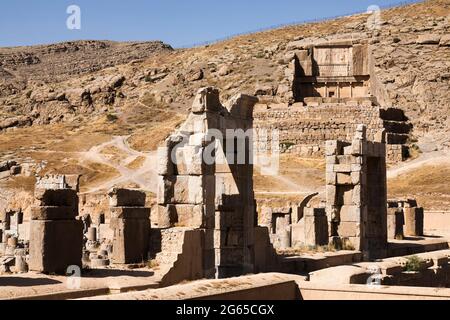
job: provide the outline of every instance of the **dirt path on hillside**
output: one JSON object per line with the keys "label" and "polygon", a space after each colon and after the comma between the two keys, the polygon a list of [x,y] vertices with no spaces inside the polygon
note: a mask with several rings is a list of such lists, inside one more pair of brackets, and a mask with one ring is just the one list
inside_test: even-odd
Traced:
{"label": "dirt path on hillside", "polygon": [[399,177],[399,175],[407,173],[415,169],[422,167],[426,165],[433,165],[450,164],[450,151],[446,150],[442,150],[438,151],[435,151],[421,154],[419,157],[413,160],[400,163],[391,168],[387,169],[387,179]]}
{"label": "dirt path on hillside", "polygon": [[[76,152],[78,158],[82,161],[104,164],[113,168],[119,173],[119,176],[101,183],[87,190],[86,194],[103,190],[107,190],[113,187],[121,184],[132,183],[136,184],[138,188],[155,193],[157,192],[157,151],[141,152],[131,148],[127,142],[128,136],[115,136],[111,140],[93,147],[89,150],[84,152]],[[395,165],[387,170],[387,177],[391,179],[426,165],[450,164],[450,151],[445,150],[422,153],[418,158]],[[279,175],[270,176],[269,178],[287,187],[289,190],[284,192],[256,190],[259,194],[265,193],[269,194],[274,193],[296,193],[300,194],[316,192],[318,188],[311,188],[301,184],[285,176]],[[118,149],[123,154],[124,158],[119,161],[111,161],[106,154],[101,151],[112,147]],[[136,168],[131,168],[127,166],[138,158],[143,158],[142,164]]]}
{"label": "dirt path on hillside", "polygon": [[[113,179],[106,181],[87,191],[89,193],[111,188],[117,185],[125,183],[136,183],[140,189],[156,193],[157,187],[157,155],[156,151],[150,152],[142,152],[132,149],[127,142],[128,136],[116,136],[109,141],[96,146],[85,152],[80,152],[79,155],[82,160],[104,164],[114,168],[119,174],[121,175]],[[118,149],[126,155],[126,158],[117,164],[112,161],[104,154],[102,154],[102,150],[109,147],[114,147]],[[132,169],[126,166],[140,157],[144,158],[142,165],[136,169]]]}

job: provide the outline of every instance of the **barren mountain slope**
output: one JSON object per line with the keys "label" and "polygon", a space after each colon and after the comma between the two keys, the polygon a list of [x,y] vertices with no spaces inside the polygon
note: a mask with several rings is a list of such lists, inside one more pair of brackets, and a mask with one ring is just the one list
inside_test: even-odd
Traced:
{"label": "barren mountain slope", "polygon": [[[82,183],[86,191],[111,179],[117,179],[118,172],[116,168],[81,157],[80,153],[112,140],[112,136],[127,136],[128,146],[137,152],[147,152],[155,149],[158,143],[182,121],[198,88],[212,84],[221,89],[222,101],[239,92],[254,94],[258,91],[271,94],[270,101],[279,102],[287,100],[283,88],[286,70],[295,50],[296,42],[329,38],[369,38],[374,52],[376,73],[388,92],[386,103],[403,109],[414,125],[413,133],[419,140],[419,146],[425,149],[445,148],[449,146],[449,137],[450,23],[450,2],[443,0],[432,0],[421,3],[383,11],[381,29],[373,31],[368,29],[366,14],[317,23],[294,26],[237,37],[212,45],[187,49],[175,50],[161,43],[122,43],[87,41],[45,46],[0,49],[0,160],[16,159],[19,163],[29,163],[31,173],[28,182],[16,178],[8,180],[7,188],[27,186],[31,187],[34,173],[60,172],[64,173],[79,172],[85,174]],[[287,176],[294,172],[286,167]],[[139,162],[137,154],[134,165]],[[122,167],[131,163],[120,163]]]}

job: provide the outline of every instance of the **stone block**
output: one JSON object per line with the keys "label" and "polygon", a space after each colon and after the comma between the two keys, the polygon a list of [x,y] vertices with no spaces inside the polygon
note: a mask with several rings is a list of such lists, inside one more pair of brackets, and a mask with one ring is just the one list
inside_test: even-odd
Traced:
{"label": "stone block", "polygon": [[203,201],[203,195],[204,189],[202,176],[176,176],[173,191],[173,196],[172,203],[181,204],[201,204]]}
{"label": "stone block", "polygon": [[176,177],[174,176],[158,176],[157,179],[158,180],[157,185],[157,203],[163,205],[169,203],[172,201],[173,189]]}
{"label": "stone block", "polygon": [[150,224],[150,219],[112,219],[112,225],[114,225],[114,234],[113,247],[112,262],[118,264],[123,264],[138,263],[146,261],[149,248]]}
{"label": "stone block", "polygon": [[368,45],[359,44],[355,44],[354,46],[353,44],[353,76],[362,76],[369,75],[369,69],[368,56],[369,58],[368,49]]}
{"label": "stone block", "polygon": [[68,189],[48,189],[36,188],[34,194],[36,201],[36,206],[51,206],[49,207],[55,206],[72,207],[78,209],[78,196],[76,190]]}
{"label": "stone block", "polygon": [[365,146],[365,143],[363,143],[363,140],[356,139],[358,140],[353,140],[351,146],[351,150],[352,148],[351,154],[355,156],[363,155],[364,153],[363,146]]}
{"label": "stone block", "polygon": [[415,207],[415,208],[403,208],[405,222],[404,229],[404,234],[407,236],[422,236],[423,234],[423,220],[424,216],[423,214],[423,210],[424,209]]}
{"label": "stone block", "polygon": [[[343,239],[343,242],[346,247],[350,246],[354,248],[354,250],[358,250],[357,251],[361,250],[362,244],[361,245],[362,240],[360,236],[359,235],[357,236],[350,236]],[[358,231],[359,233],[359,230]]]}
{"label": "stone block", "polygon": [[205,133],[201,132],[197,133],[195,133],[189,136],[189,146],[193,146],[204,147],[206,144],[206,137]]}
{"label": "stone block", "polygon": [[108,192],[109,200],[109,205],[112,207],[141,207],[145,206],[146,196],[144,192],[137,190],[126,189],[120,188],[114,188]]}
{"label": "stone block", "polygon": [[338,234],[340,237],[359,237],[361,236],[360,223],[358,222],[341,221],[338,226],[337,228]]}
{"label": "stone block", "polygon": [[337,156],[338,162],[338,164],[349,165],[351,165],[353,162],[354,157],[351,155],[339,155]]}
{"label": "stone block", "polygon": [[356,128],[355,134],[354,135],[354,139],[362,140],[366,140],[367,130],[367,129],[366,125],[362,124],[358,124]]}
{"label": "stone block", "polygon": [[333,171],[337,172],[346,173],[350,173],[351,171],[351,165],[349,164],[338,164],[333,166]]}
{"label": "stone block", "polygon": [[155,207],[156,214],[154,215],[152,209],[152,214],[151,223],[159,228],[166,228],[173,227],[175,224],[177,220],[176,212],[175,211],[175,205],[169,204],[165,205],[159,205]]}
{"label": "stone block", "polygon": [[228,110],[230,114],[234,117],[242,119],[251,119],[253,114],[253,109],[254,105],[258,102],[258,98],[249,95],[243,94],[238,94],[229,99],[225,104],[225,106]]}
{"label": "stone block", "polygon": [[388,239],[402,239],[404,235],[403,228],[404,223],[403,212],[398,210],[397,208],[388,208],[387,211],[387,229]]}
{"label": "stone block", "polygon": [[[204,148],[196,146],[183,146],[185,147],[180,147],[175,150],[175,163],[178,175],[193,175],[212,174],[212,165],[207,166],[203,160],[203,154]],[[209,172],[207,172],[207,168],[209,168]]]}
{"label": "stone block", "polygon": [[213,230],[214,236],[214,242],[213,246],[215,249],[228,248],[239,247],[243,247],[244,243],[244,239],[243,237],[242,230],[236,230],[232,228],[230,228],[226,230]]}
{"label": "stone block", "polygon": [[351,183],[354,185],[360,184],[361,182],[361,172],[357,171],[353,172],[351,172]]}
{"label": "stone block", "polygon": [[333,185],[337,184],[337,173],[335,172],[327,172],[326,175],[326,184],[329,185]]}
{"label": "stone block", "polygon": [[342,185],[351,185],[352,183],[351,175],[347,173],[342,173],[338,172],[336,176],[337,176],[337,184]]}
{"label": "stone block", "polygon": [[171,160],[171,149],[168,147],[159,147],[157,150],[157,156],[158,162],[157,173],[160,175],[173,175],[174,173],[174,168],[173,164]]}
{"label": "stone block", "polygon": [[340,219],[342,223],[342,221],[351,222],[360,222],[361,220],[361,208],[357,206],[351,205],[343,205],[340,209]]}
{"label": "stone block", "polygon": [[26,221],[21,224],[18,225],[18,236],[19,240],[25,241],[29,241],[30,239],[30,222],[28,221]]}
{"label": "stone block", "polygon": [[312,215],[309,214],[304,216],[304,235],[305,237],[304,244],[308,246],[317,246],[326,245],[328,242],[328,224],[324,209],[314,209],[314,214]]}
{"label": "stone block", "polygon": [[351,145],[349,146],[347,146],[343,148],[343,154],[349,156],[347,155],[352,155],[353,153],[353,149]]}
{"label": "stone block", "polygon": [[31,208],[31,220],[73,220],[78,214],[77,208],[70,206],[41,206],[39,207],[35,206]]}
{"label": "stone block", "polygon": [[426,33],[428,34],[419,35],[416,40],[416,44],[439,44],[441,39],[441,35],[439,34],[432,34]]}
{"label": "stone block", "polygon": [[331,203],[334,204],[336,200],[336,186],[332,185],[327,185],[326,188],[326,199],[327,203]]}
{"label": "stone block", "polygon": [[291,243],[292,247],[296,248],[301,247],[305,245],[305,226],[304,219],[303,219],[298,223],[292,224],[291,229]]}
{"label": "stone block", "polygon": [[326,156],[330,156],[337,155],[338,153],[338,141],[334,140],[327,140],[325,144],[325,152]]}
{"label": "stone block", "polygon": [[114,230],[110,228],[110,225],[108,224],[101,224],[100,223],[99,228],[98,236],[99,240],[107,239],[105,240],[113,240],[114,236]]}
{"label": "stone block", "polygon": [[150,217],[150,208],[140,207],[112,207],[110,208],[111,214],[111,219],[149,219]]}
{"label": "stone block", "polygon": [[194,113],[201,113],[207,111],[219,111],[222,106],[219,99],[219,93],[218,89],[211,87],[208,87],[199,89],[194,99],[191,110]]}
{"label": "stone block", "polygon": [[362,205],[364,200],[363,201],[362,195],[363,195],[361,191],[362,190],[362,186],[360,183],[359,185],[355,185],[353,188],[352,195],[352,203],[357,206],[361,206]]}
{"label": "stone block", "polygon": [[326,163],[327,165],[331,164],[331,165],[339,163],[338,162],[338,160],[336,156],[334,155],[330,155],[332,156],[326,156]]}
{"label": "stone block", "polygon": [[59,220],[55,221],[45,220],[34,220],[30,222],[30,247],[29,270],[46,273],[54,273],[65,274],[68,266],[75,265],[81,267],[83,238],[82,229],[82,222],[77,220]]}
{"label": "stone block", "polygon": [[187,205],[183,204],[181,205],[175,205],[174,208],[177,222],[177,226],[182,227],[186,227],[199,228],[203,227],[205,219],[204,209],[204,205]]}

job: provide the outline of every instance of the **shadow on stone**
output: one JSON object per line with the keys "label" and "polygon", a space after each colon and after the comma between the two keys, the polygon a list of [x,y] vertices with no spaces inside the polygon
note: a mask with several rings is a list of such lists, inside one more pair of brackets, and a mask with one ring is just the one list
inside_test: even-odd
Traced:
{"label": "shadow on stone", "polygon": [[143,277],[150,277],[154,275],[153,271],[126,270],[116,269],[99,269],[95,270],[88,270],[83,272],[83,277],[88,278],[95,278],[116,277],[122,276]]}
{"label": "shadow on stone", "polygon": [[63,282],[57,280],[45,278],[33,278],[11,277],[3,277],[5,278],[0,278],[0,287],[6,286],[23,287],[27,287],[44,285],[48,285],[59,284]]}

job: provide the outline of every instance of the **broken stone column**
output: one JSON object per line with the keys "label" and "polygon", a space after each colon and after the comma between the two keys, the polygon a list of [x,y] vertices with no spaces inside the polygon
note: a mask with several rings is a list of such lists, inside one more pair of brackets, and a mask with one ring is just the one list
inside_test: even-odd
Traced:
{"label": "broken stone column", "polygon": [[14,271],[17,273],[23,273],[28,271],[28,265],[26,261],[26,254],[25,249],[18,249],[16,250],[15,251],[15,262]]}
{"label": "broken stone column", "polygon": [[30,251],[29,270],[45,273],[65,273],[68,266],[75,265],[81,267],[83,238],[82,229],[82,222],[75,219],[78,214],[78,196],[76,191],[71,189],[47,189],[37,188],[35,191],[36,205],[32,207],[30,227]]}
{"label": "broken stone column", "polygon": [[304,221],[305,233],[304,231],[305,239],[304,244],[307,246],[320,246],[328,244],[328,226],[326,213],[325,208],[304,208]]}
{"label": "broken stone column", "polygon": [[325,208],[318,208],[304,207],[301,213],[302,217],[299,222],[292,225],[292,247],[296,248],[300,248],[305,246],[312,247],[327,245],[329,241],[328,236],[328,223]]}
{"label": "broken stone column", "polygon": [[326,141],[326,182],[327,212],[331,237],[330,241],[345,248],[362,251],[365,259],[383,258],[387,251],[387,210],[386,206],[387,198],[386,173],[386,149],[384,143],[366,141],[366,126],[358,125],[355,135],[351,143],[339,141]]}
{"label": "broken stone column", "polygon": [[218,90],[211,87],[199,90],[194,100],[190,114],[181,128],[167,139],[164,147],[159,149],[159,172],[160,178],[158,190],[158,227],[178,226],[204,230],[203,252],[205,277],[228,277],[253,271],[253,262],[255,213],[252,176],[253,170],[251,158],[252,132],[252,111],[257,98],[245,95],[236,95],[224,106],[220,103]]}
{"label": "broken stone column", "polygon": [[88,233],[87,237],[88,241],[93,241],[93,242],[97,241],[97,228],[95,227],[90,227],[89,229],[88,227],[88,232],[86,233]]}
{"label": "broken stone column", "polygon": [[150,208],[145,207],[145,203],[146,197],[145,193],[137,190],[114,188],[108,194],[110,203],[111,215],[110,227],[114,231],[112,262],[118,264],[123,264],[140,263],[147,260],[149,248],[150,226]]}
{"label": "broken stone column", "polygon": [[402,209],[398,207],[398,200],[389,200],[388,202],[387,215],[387,219],[388,239],[396,239],[400,240],[404,238],[404,215]]}
{"label": "broken stone column", "polygon": [[404,228],[404,232],[406,236],[420,236],[424,235],[423,228],[424,213],[423,208],[417,206],[417,201],[413,199],[409,199],[403,202],[403,209],[405,224]]}
{"label": "broken stone column", "polygon": [[267,226],[269,230],[269,235],[270,241],[274,248],[279,249],[285,249],[291,247],[292,221],[292,208],[288,206],[284,207],[275,207],[273,208],[265,206],[261,208],[261,212],[260,221],[259,225],[263,226]]}

